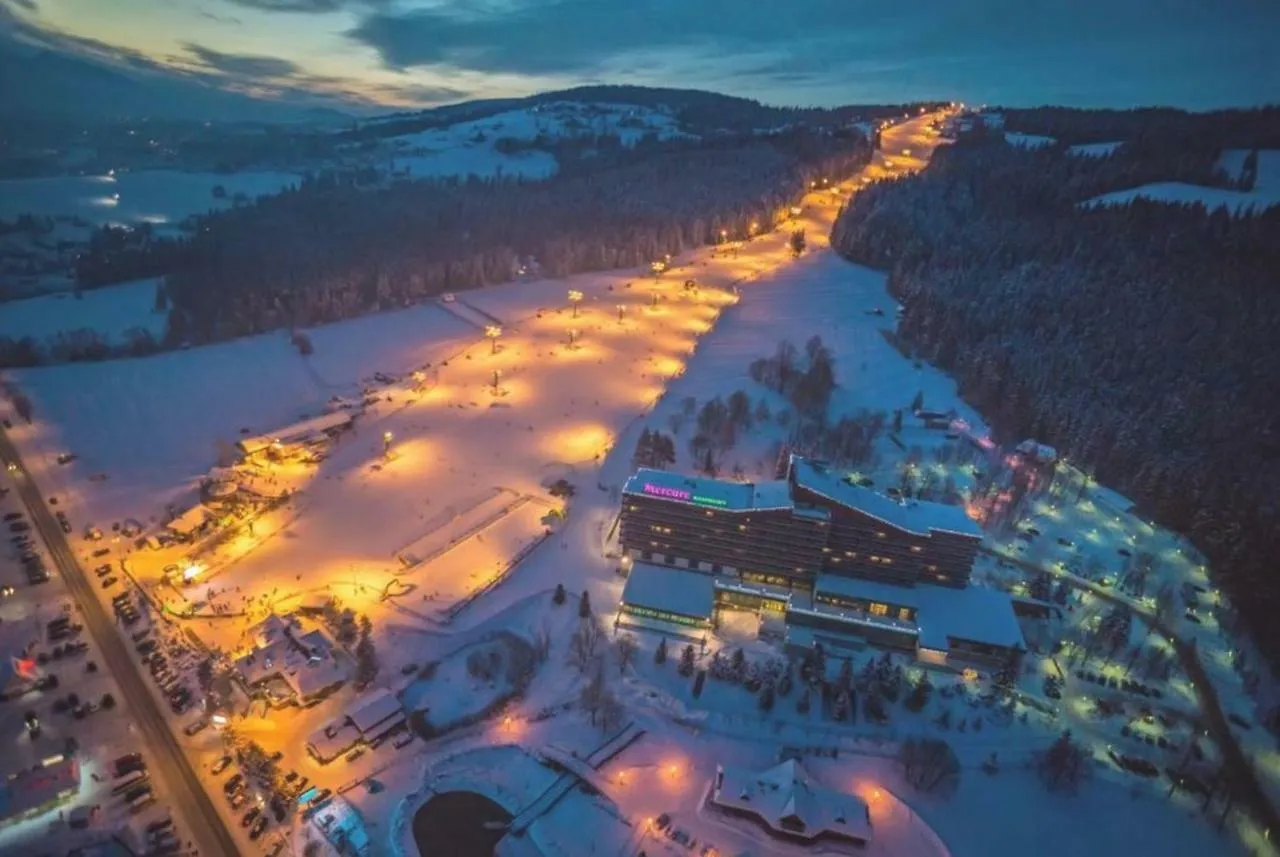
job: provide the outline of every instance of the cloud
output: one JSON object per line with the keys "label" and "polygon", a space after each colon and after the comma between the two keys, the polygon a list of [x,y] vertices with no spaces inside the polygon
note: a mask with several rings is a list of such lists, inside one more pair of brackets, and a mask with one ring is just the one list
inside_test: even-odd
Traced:
{"label": "cloud", "polygon": [[264,80],[293,77],[299,75],[302,69],[295,63],[282,58],[253,55],[223,53],[197,44],[188,43],[183,46],[185,51],[197,60],[201,66],[225,76],[250,80]]}
{"label": "cloud", "polygon": [[243,24],[242,19],[234,16],[216,13],[204,8],[199,8],[196,14],[205,19],[219,23],[239,26]]}
{"label": "cloud", "polygon": [[227,0],[227,2],[243,7],[267,12],[306,13],[312,14],[336,12],[345,8],[364,6],[385,6],[388,0]]}

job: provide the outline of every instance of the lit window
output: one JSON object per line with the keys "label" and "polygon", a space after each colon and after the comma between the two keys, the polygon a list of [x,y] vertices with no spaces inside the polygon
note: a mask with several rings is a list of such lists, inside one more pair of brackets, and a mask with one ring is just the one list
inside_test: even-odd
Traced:
{"label": "lit window", "polygon": [[927,565],[927,569],[930,571],[936,572],[939,568],[935,565],[929,564],[931,565]]}
{"label": "lit window", "polygon": [[881,616],[886,616],[888,612],[888,608],[885,604],[873,602],[869,607],[869,611],[872,615]]}
{"label": "lit window", "polygon": [[880,538],[884,538],[886,537],[886,533],[884,532],[877,532],[877,536]]}
{"label": "lit window", "polygon": [[911,612],[909,608],[901,608],[899,611],[899,619],[903,621],[911,621]]}
{"label": "lit window", "polygon": [[917,553],[921,552],[922,548],[920,546],[914,545],[912,546],[911,547],[911,551]]}

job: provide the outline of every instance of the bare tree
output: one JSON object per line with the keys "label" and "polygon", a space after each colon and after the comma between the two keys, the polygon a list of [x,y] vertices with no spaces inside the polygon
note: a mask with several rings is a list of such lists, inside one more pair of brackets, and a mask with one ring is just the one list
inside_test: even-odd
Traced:
{"label": "bare tree", "polygon": [[580,622],[570,639],[568,650],[568,661],[570,665],[576,667],[580,672],[585,673],[590,665],[597,660],[603,636],[598,625],[589,618]]}
{"label": "bare tree", "polygon": [[945,740],[927,738],[923,739],[909,738],[900,747],[898,757],[905,781],[920,792],[951,792],[958,784],[960,773],[960,764],[954,751]]}
{"label": "bare tree", "polygon": [[533,633],[533,645],[536,657],[539,662],[544,662],[548,660],[551,646],[551,631],[549,625],[545,619]]}
{"label": "bare tree", "polygon": [[582,686],[579,696],[579,707],[590,715],[592,726],[597,725],[598,718],[602,708],[606,706],[609,694],[604,674],[603,663],[598,659],[593,659],[588,665],[590,673],[590,679]]}
{"label": "bare tree", "polygon": [[1089,773],[1088,765],[1090,758],[1089,752],[1073,739],[1072,734],[1069,730],[1063,732],[1053,745],[1036,757],[1035,764],[1037,772],[1048,789],[1056,791],[1074,791]]}
{"label": "bare tree", "polygon": [[625,633],[615,639],[615,650],[619,665],[620,674],[625,673],[626,669],[632,662],[636,654],[638,647],[638,643],[634,635]]}

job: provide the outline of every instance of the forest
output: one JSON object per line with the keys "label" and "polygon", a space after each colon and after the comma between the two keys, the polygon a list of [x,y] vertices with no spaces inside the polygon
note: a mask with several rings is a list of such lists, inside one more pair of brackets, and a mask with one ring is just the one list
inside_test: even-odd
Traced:
{"label": "forest", "polygon": [[745,237],[752,223],[769,229],[813,179],[851,175],[869,160],[869,146],[860,134],[836,135],[799,129],[768,137],[675,144],[600,159],[598,168],[578,162],[548,181],[444,181],[403,183],[375,191],[337,181],[307,181],[295,190],[205,218],[166,281],[164,296],[170,307],[168,344],[209,342],[284,327],[304,327],[398,307],[437,295],[510,280],[532,258],[543,276],[560,277],[579,272],[641,266],[663,256],[718,240],[722,228],[732,237]]}
{"label": "forest", "polygon": [[[1080,207],[1091,196],[1152,181],[1224,182],[1213,163],[1223,147],[1246,147],[1265,136],[1254,123],[1232,120],[1212,133],[1212,120],[1201,117],[1180,146],[1149,144],[1140,139],[1103,158],[1073,157],[1058,147],[1035,150],[1014,147],[982,129],[937,152],[929,169],[914,177],[876,184],[853,200],[837,218],[831,244],[852,261],[889,269],[890,289],[906,308],[900,331],[916,353],[955,374],[965,397],[988,416],[1005,442],[1030,437],[1057,446],[1067,457],[1133,498],[1146,516],[1190,536],[1273,666],[1280,654],[1280,627],[1272,619],[1280,606],[1275,564],[1280,552],[1280,529],[1275,498],[1280,472],[1280,297],[1274,278],[1280,267],[1280,207],[1250,217],[1138,199],[1120,207]],[[1073,125],[1070,111],[1025,111],[1015,127],[1068,139],[1106,139],[1125,125],[1120,119],[1084,115]]]}

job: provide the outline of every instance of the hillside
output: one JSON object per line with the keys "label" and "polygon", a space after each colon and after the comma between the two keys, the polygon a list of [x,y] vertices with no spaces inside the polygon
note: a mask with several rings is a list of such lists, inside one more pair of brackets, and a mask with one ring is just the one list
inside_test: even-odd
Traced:
{"label": "hillside", "polygon": [[1190,535],[1273,661],[1280,653],[1280,631],[1270,619],[1280,602],[1274,580],[1274,558],[1280,550],[1274,493],[1280,474],[1280,402],[1272,379],[1280,375],[1280,295],[1274,287],[1274,271],[1280,268],[1280,208],[1250,217],[1135,198],[1123,205],[1080,208],[1091,197],[1156,182],[1180,182],[1209,188],[1233,180],[1219,168],[1219,150],[1265,143],[1268,130],[1234,116],[1197,118],[1184,138],[1197,144],[1173,145],[1112,116],[1034,122],[1010,113],[1005,126],[1070,142],[1124,138],[1128,142],[1106,158],[1076,157],[1056,148],[1022,149],[982,130],[936,155],[931,168],[918,177],[877,185],[855,199],[836,222],[832,245],[851,260],[891,269],[891,288],[906,307],[901,329],[906,346],[956,374],[967,400],[992,417],[1003,438],[1033,437],[1053,445],[1138,501],[1143,512]]}

